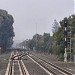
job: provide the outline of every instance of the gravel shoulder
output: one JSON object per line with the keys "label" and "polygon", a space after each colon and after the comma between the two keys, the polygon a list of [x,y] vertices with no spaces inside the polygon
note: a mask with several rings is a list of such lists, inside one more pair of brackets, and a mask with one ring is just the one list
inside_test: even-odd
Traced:
{"label": "gravel shoulder", "polygon": [[46,72],[35,63],[30,59],[26,56],[23,58],[23,61],[30,75],[48,75]]}
{"label": "gravel shoulder", "polygon": [[1,54],[0,57],[0,75],[5,75],[5,74],[9,60],[10,56],[11,53],[3,53],[5,54]]}

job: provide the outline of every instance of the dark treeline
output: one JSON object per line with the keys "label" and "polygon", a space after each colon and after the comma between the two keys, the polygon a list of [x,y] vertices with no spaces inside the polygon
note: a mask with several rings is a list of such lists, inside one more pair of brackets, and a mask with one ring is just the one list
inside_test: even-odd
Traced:
{"label": "dark treeline", "polygon": [[[40,52],[44,52],[52,54],[54,54],[58,55],[63,61],[65,48],[64,39],[64,20],[67,20],[67,48],[68,60],[70,56],[70,53],[72,57],[73,56],[75,52],[75,15],[70,15],[72,16],[66,17],[61,21],[58,23],[55,19],[54,21],[52,30],[53,32],[53,36],[49,36],[51,35],[48,33],[44,33],[43,35],[35,34],[32,39],[26,40],[28,41],[22,41],[24,42],[20,43],[20,46],[25,46],[25,45],[31,50],[35,50]],[[70,39],[71,41],[71,54],[70,51]],[[71,28],[71,40],[70,37],[70,26]]]}
{"label": "dark treeline", "polygon": [[0,9],[0,48],[2,52],[5,52],[7,48],[10,48],[13,43],[13,39],[14,35],[13,26],[14,20],[12,16],[13,15],[7,14],[9,13],[5,10]]}
{"label": "dark treeline", "polygon": [[52,53],[52,48],[53,40],[52,35],[51,37],[49,33],[44,33],[43,35],[35,34],[32,39],[26,40],[28,41],[22,41],[24,42],[20,43],[20,46],[29,46],[27,47],[31,50],[35,50],[39,52],[43,52]]}

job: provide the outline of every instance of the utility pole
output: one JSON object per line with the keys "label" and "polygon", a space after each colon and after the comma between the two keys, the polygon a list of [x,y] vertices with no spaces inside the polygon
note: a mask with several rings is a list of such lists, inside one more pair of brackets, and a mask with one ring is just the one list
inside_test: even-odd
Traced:
{"label": "utility pole", "polygon": [[37,22],[36,24],[36,47],[37,45]]}
{"label": "utility pole", "polygon": [[37,46],[37,27],[37,23],[35,23],[36,27],[35,26],[36,32],[35,41],[36,45],[33,47],[33,51],[35,51]]}

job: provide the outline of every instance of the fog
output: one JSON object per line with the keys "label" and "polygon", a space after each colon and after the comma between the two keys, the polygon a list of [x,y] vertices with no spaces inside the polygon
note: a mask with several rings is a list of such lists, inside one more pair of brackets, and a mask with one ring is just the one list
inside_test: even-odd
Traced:
{"label": "fog", "polygon": [[58,22],[61,20],[65,17],[67,17],[73,14],[74,14],[74,0],[0,0],[0,9],[3,9],[8,11],[8,13],[12,15],[14,19],[14,25],[13,23],[14,29],[15,34],[14,41],[22,41],[26,39],[31,39],[36,32],[37,32],[37,33],[42,35],[44,32],[49,33],[50,33],[51,36],[52,34],[52,25],[55,18]]}

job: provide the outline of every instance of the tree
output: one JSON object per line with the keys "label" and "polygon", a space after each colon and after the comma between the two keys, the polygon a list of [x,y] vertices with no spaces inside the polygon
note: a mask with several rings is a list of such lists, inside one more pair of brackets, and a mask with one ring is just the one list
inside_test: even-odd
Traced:
{"label": "tree", "polygon": [[32,51],[33,49],[34,46],[35,48],[35,44],[36,44],[34,40],[32,39],[31,38],[28,42],[28,46]]}
{"label": "tree", "polygon": [[59,24],[56,19],[55,19],[52,25],[53,25],[52,30],[53,33],[57,32],[59,27]]}
{"label": "tree", "polygon": [[70,46],[69,48],[70,40],[70,26],[71,28],[71,42],[72,40],[71,44],[72,42],[71,47],[72,47],[71,52],[73,55],[74,50],[75,38],[74,40],[75,30],[75,15],[70,15],[72,16],[66,17],[61,21],[60,22],[61,27],[58,28],[58,31],[53,34],[54,41],[55,43],[54,42],[54,47],[53,48],[55,49],[52,49],[56,52],[55,53],[59,55],[59,58],[61,54],[63,59],[64,51],[65,51],[64,48],[65,50],[64,46],[65,48],[64,42],[65,38],[64,40],[64,28],[65,30],[64,25],[64,21],[67,20],[67,49],[68,59],[69,57],[70,53],[69,55],[70,51]]}
{"label": "tree", "polygon": [[36,51],[41,51],[43,46],[43,36],[38,34],[35,34],[32,39],[33,41],[33,47],[35,47]]}
{"label": "tree", "polygon": [[48,33],[44,33],[43,37],[44,39],[44,52],[48,52],[48,53],[52,51],[50,51],[51,49],[51,45],[52,43],[50,38],[50,34]]}
{"label": "tree", "polygon": [[7,49],[7,48],[11,47],[11,46],[13,43],[13,39],[14,35],[13,26],[14,21],[12,15],[8,14],[9,13],[5,10],[0,9],[0,47],[4,49],[3,50]]}
{"label": "tree", "polygon": [[[53,43],[53,37],[49,35],[51,34],[49,33],[44,33],[43,36],[38,34],[35,34],[32,39],[28,40],[28,45],[29,49],[33,50],[35,48],[36,51],[41,52],[52,53]],[[24,47],[25,43],[24,45],[25,41],[24,41],[21,43]],[[36,37],[37,37],[37,38],[36,39]],[[36,45],[36,43],[37,43],[37,44]]]}

